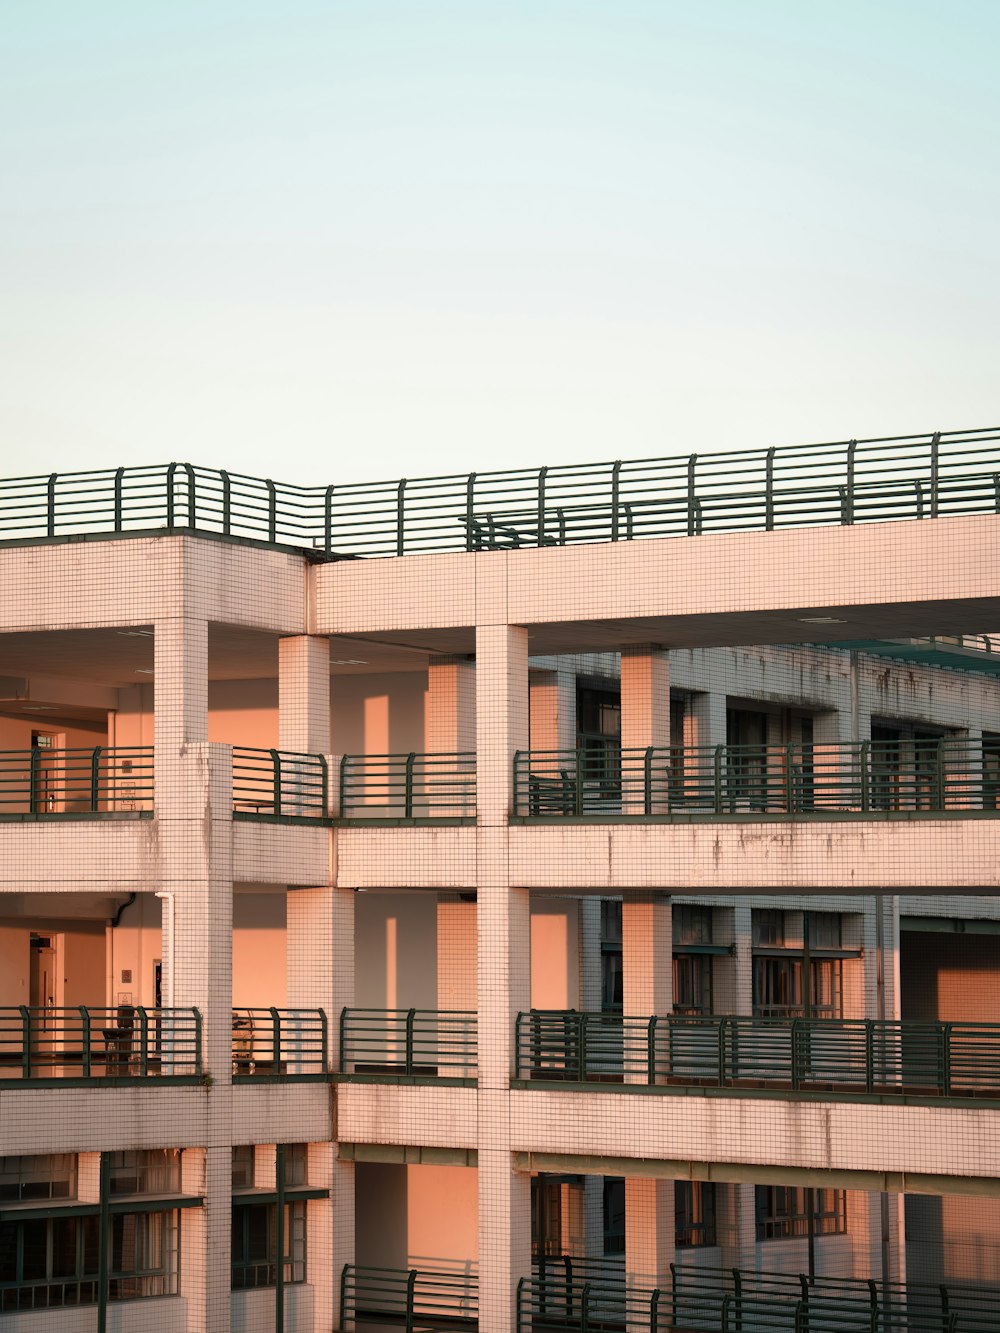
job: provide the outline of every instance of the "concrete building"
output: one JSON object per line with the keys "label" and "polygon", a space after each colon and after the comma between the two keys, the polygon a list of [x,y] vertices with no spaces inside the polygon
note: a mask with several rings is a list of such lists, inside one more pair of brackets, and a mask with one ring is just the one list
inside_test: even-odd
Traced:
{"label": "concrete building", "polygon": [[327,1332],[356,1324],[533,1329],[995,1329],[1000,1301],[1000,650],[998,436],[981,432],[810,450],[310,491],[185,466],[0,482],[0,1324],[1,1333]]}

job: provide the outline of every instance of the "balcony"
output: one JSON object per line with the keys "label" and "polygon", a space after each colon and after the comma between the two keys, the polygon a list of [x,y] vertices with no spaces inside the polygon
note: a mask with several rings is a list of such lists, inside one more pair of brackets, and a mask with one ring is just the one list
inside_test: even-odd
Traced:
{"label": "balcony", "polygon": [[22,820],[133,817],[140,816],[151,817],[153,808],[153,751],[151,747],[97,747],[85,749],[35,749],[0,752],[0,820]]}
{"label": "balcony", "polygon": [[478,1277],[473,1273],[428,1269],[402,1269],[345,1265],[341,1277],[339,1328],[344,1329],[354,1323],[401,1324],[408,1330],[418,1328],[478,1328]]}
{"label": "balcony", "polygon": [[266,1082],[271,1080],[326,1081],[329,1075],[327,1015],[320,1009],[237,1008],[233,1010],[232,1047],[232,1073],[234,1083]]}
{"label": "balcony", "polygon": [[476,810],[476,762],[474,752],[422,753],[411,752],[407,754],[368,755],[343,755],[340,767],[339,807],[341,820],[349,823],[410,824],[432,821],[436,823],[465,824],[474,822]]}
{"label": "balcony", "polygon": [[533,1083],[628,1084],[665,1090],[721,1091],[734,1096],[787,1094],[840,1100],[861,1099],[1000,1100],[1000,1024],[826,1019],[778,1019],[720,1016],[631,1018],[613,1014],[564,1011],[535,1011],[518,1015],[516,1022],[516,1077]]}
{"label": "balcony", "polygon": [[760,1333],[883,1333],[904,1328],[911,1333],[984,1333],[995,1328],[995,1314],[1000,1297],[999,1289],[959,1284],[885,1283],[862,1279],[671,1264],[669,1285],[657,1289],[626,1286],[624,1264],[605,1259],[589,1260],[555,1256],[535,1261],[533,1275],[518,1282],[518,1329],[574,1331],[627,1329],[666,1333],[676,1330],[756,1330]]}
{"label": "balcony", "polygon": [[0,1086],[76,1085],[81,1082],[106,1084],[150,1079],[195,1081],[202,1076],[202,1018],[197,1008],[150,1009],[121,1005],[116,1008],[82,1006],[61,1008],[20,1006],[0,1008]]}
{"label": "balcony", "polygon": [[325,821],[329,814],[329,788],[327,759],[323,755],[233,747],[233,818],[278,822]]}
{"label": "balcony", "polygon": [[340,1042],[343,1073],[365,1080],[388,1076],[394,1080],[474,1081],[477,1067],[477,1017],[475,1013],[454,1011],[356,1009],[344,1008],[340,1022]]}
{"label": "balcony", "polygon": [[517,752],[514,762],[515,810],[519,820],[582,819],[597,822],[622,819],[717,820],[884,818],[996,815],[1000,809],[1000,751],[994,742],[962,737],[937,740],[767,746],[733,745]]}

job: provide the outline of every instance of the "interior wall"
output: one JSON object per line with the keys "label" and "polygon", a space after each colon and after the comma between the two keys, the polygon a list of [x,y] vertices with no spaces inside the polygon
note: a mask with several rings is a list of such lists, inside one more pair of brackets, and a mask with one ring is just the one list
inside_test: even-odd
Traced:
{"label": "interior wall", "polygon": [[430,1267],[456,1272],[473,1271],[478,1255],[478,1172],[472,1167],[416,1164],[407,1167],[407,1193],[408,1265],[415,1268]]}
{"label": "interior wall", "polygon": [[108,743],[108,731],[106,722],[88,722],[61,720],[50,713],[29,715],[0,715],[0,749],[27,750],[31,748],[31,735],[33,731],[52,734],[56,737],[53,748],[91,748]]}
{"label": "interior wall", "polygon": [[402,1165],[375,1163],[358,1163],[355,1168],[356,1262],[359,1266],[402,1268],[407,1267],[407,1168]]}
{"label": "interior wall", "polygon": [[278,680],[273,679],[210,681],[208,696],[208,739],[212,742],[256,748],[277,748],[279,743],[278,704]]}
{"label": "interior wall", "polygon": [[574,899],[533,899],[531,906],[531,1007],[542,1009],[581,1009],[580,926],[579,900]]}
{"label": "interior wall", "polygon": [[997,1022],[1000,1018],[1000,936],[902,931],[900,937],[901,1011],[902,1018]]}
{"label": "interior wall", "polygon": [[155,965],[162,957],[161,901],[151,892],[137,895],[136,901],[122,909],[119,926],[111,930],[109,968],[111,989],[107,1004],[128,1003],[150,1007],[156,1004],[155,979]]}
{"label": "interior wall", "polygon": [[378,754],[420,752],[424,750],[424,723],[427,682],[426,671],[336,676],[331,682],[332,751],[339,754]]}
{"label": "interior wall", "polygon": [[30,942],[30,932],[23,927],[0,925],[0,1006],[9,1007],[28,1003],[29,993]]}
{"label": "interior wall", "polygon": [[232,973],[233,1005],[238,1008],[257,1007],[283,1007],[287,1001],[286,924],[286,897],[284,893],[258,893],[236,892],[233,899]]}
{"label": "interior wall", "polygon": [[365,1008],[437,1008],[437,903],[436,894],[419,892],[404,893],[363,893],[357,895],[355,910],[355,1005]]}
{"label": "interior wall", "polygon": [[[62,987],[56,991],[63,1005],[70,1006],[100,1003],[106,992],[107,968],[106,929],[102,922],[81,923],[76,929],[62,933]],[[109,1006],[116,1002],[116,996],[107,1001]]]}
{"label": "interior wall", "polygon": [[926,1282],[968,1281],[994,1284],[1000,1280],[1000,1200],[992,1198],[968,1198],[957,1196],[939,1196],[907,1195],[905,1201],[907,1271]]}

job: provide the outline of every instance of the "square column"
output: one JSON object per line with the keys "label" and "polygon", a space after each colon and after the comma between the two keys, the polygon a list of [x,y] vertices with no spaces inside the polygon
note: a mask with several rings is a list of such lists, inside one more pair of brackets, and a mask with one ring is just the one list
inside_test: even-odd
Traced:
{"label": "square column", "polygon": [[527,630],[496,623],[477,628],[476,693],[478,825],[477,830],[478,1039],[479,1061],[478,1121],[480,1325],[494,1333],[508,1333],[516,1327],[516,1290],[519,1279],[530,1274],[530,1175],[512,1169],[508,1094],[514,1065],[514,1027],[516,1014],[530,1008],[530,906],[528,890],[510,887],[508,869],[508,817],[513,805],[513,754],[527,747],[528,717]]}
{"label": "square column", "polygon": [[670,701],[669,658],[665,649],[649,644],[625,646],[621,653],[622,814],[663,813],[668,807],[666,784],[662,775],[666,760],[663,754],[656,756],[649,793],[645,789],[645,781],[650,775],[643,752],[649,748],[664,749],[670,745]]}
{"label": "square column", "polygon": [[[629,1288],[650,1289],[657,1287],[669,1290],[670,1266],[675,1256],[675,1182],[671,1180],[627,1177],[625,1183],[625,1258],[626,1280]],[[638,1318],[635,1327],[647,1327]]]}
{"label": "square column", "polygon": [[158,818],[174,818],[204,811],[205,794],[203,779],[192,788],[189,767],[179,763],[185,745],[208,742],[208,621],[182,617],[154,622],[154,805]]}
{"label": "square column", "polygon": [[181,1215],[181,1237],[182,1289],[186,1301],[188,1333],[212,1333],[230,1327],[231,1279],[231,1214],[232,1150],[229,1132],[224,1132],[206,1149],[186,1149],[182,1155],[182,1188],[185,1193],[205,1195],[204,1207],[184,1210]]}
{"label": "square column", "polygon": [[428,681],[425,716],[425,748],[428,753],[463,753],[475,750],[476,725],[476,679],[475,664],[464,657],[442,656],[431,660],[428,665]]}
{"label": "square column", "polygon": [[340,1069],[339,1033],[341,1011],[354,1003],[354,939],[355,891],[328,886],[290,889],[286,896],[286,950],[288,1007],[293,1008],[322,1008],[326,1014],[330,1066],[335,1071]]}
{"label": "square column", "polygon": [[[477,1009],[477,971],[478,949],[477,926],[477,904],[454,894],[439,893],[437,899],[437,1007],[439,1011],[470,1015],[463,1022],[463,1030],[475,1029]],[[476,1077],[476,1066],[473,1059],[459,1063],[457,1054],[451,1057],[456,1062],[445,1071],[450,1075],[460,1077]],[[446,1031],[458,1035],[458,1029],[450,1026]]]}
{"label": "square column", "polygon": [[279,682],[279,749],[296,753],[327,754],[330,749],[330,656],[329,639],[324,636],[301,635],[279,638],[278,678]]}
{"label": "square column", "polygon": [[[623,1012],[626,1019],[647,1019],[653,1016],[664,1017],[672,1013],[672,919],[670,899],[665,894],[625,893],[623,898],[622,929]],[[631,1024],[627,1032],[625,1083],[645,1083],[647,1079],[645,1060],[645,1039],[637,1024]]]}

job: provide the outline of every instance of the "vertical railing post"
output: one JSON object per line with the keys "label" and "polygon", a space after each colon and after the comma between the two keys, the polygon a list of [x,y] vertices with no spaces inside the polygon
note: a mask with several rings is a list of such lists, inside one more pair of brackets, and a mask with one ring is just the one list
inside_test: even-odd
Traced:
{"label": "vertical railing post", "polygon": [[270,1007],[269,1012],[272,1023],[272,1057],[273,1071],[276,1075],[281,1072],[282,1037],[281,1032],[281,1020],[279,1010],[274,1007]]}
{"label": "vertical railing post", "polygon": [[329,1072],[329,1052],[328,1029],[328,1018],[325,1009],[319,1009],[320,1021],[320,1050],[321,1072],[325,1074]]}
{"label": "vertical railing post", "polygon": [[109,1291],[110,1243],[110,1181],[111,1157],[109,1152],[103,1150],[100,1155],[99,1174],[99,1223],[98,1248],[97,1333],[107,1333],[107,1310]]}
{"label": "vertical railing post", "polygon": [[589,1302],[591,1291],[591,1284],[585,1282],[581,1294],[580,1325],[580,1333],[588,1333]]}
{"label": "vertical railing post", "polygon": [[947,794],[947,782],[945,742],[944,738],[939,738],[936,744],[936,762],[935,781],[937,790],[936,797],[936,809],[943,811],[947,808],[946,798]]}
{"label": "vertical railing post", "polygon": [[859,760],[861,787],[861,810],[865,813],[870,811],[871,807],[871,742],[866,740],[861,742],[859,752]]}
{"label": "vertical railing post", "polygon": [[514,1076],[516,1079],[521,1077],[521,1049],[523,1012],[518,1012],[515,1018]]}
{"label": "vertical railing post", "polygon": [[727,1024],[732,1022],[726,1017],[718,1018],[717,1051],[718,1087],[726,1086],[727,1076],[727,1063],[726,1056],[727,1052],[726,1033]]}
{"label": "vertical railing post", "polygon": [[794,758],[794,746],[791,742],[785,746],[785,791],[786,813],[791,814],[795,812]]}
{"label": "vertical railing post", "polygon": [[574,815],[579,816],[583,814],[583,772],[582,759],[583,751],[578,747],[575,754]]}
{"label": "vertical railing post", "polygon": [[40,772],[40,752],[37,747],[33,747],[30,752],[29,761],[29,813],[33,815],[38,813],[39,782]]}
{"label": "vertical railing post", "polygon": [[654,748],[651,746],[646,748],[644,756],[644,814],[649,817],[652,813],[652,772]]}
{"label": "vertical railing post", "polygon": [[90,768],[90,811],[95,814],[98,810],[99,798],[99,774],[101,747],[97,746],[92,750]]}
{"label": "vertical railing post", "polygon": [[275,543],[277,538],[277,496],[275,484],[272,479],[265,479],[265,485],[268,491],[268,539],[271,543]]}
{"label": "vertical railing post", "polygon": [[410,1269],[408,1273],[406,1296],[405,1325],[405,1333],[413,1333],[415,1311],[414,1313],[415,1299],[415,1286],[417,1275],[417,1270]]}
{"label": "vertical railing post", "polygon": [[321,814],[323,818],[327,818],[330,814],[329,801],[329,779],[328,762],[325,755],[318,755],[320,768],[321,780],[321,791],[320,795],[321,809]]}
{"label": "vertical railing post", "polygon": [[280,752],[274,748],[269,751],[272,762],[272,795],[273,811],[276,816],[282,815],[282,772]]}
{"label": "vertical railing post", "polygon": [[174,478],[177,468],[177,464],[172,462],[168,465],[166,473],[166,510],[167,528],[172,530],[175,525]]}
{"label": "vertical railing post", "polygon": [[578,1074],[580,1082],[585,1082],[587,1077],[587,1050],[588,1028],[588,1016],[585,1011],[577,1018],[578,1042]]}
{"label": "vertical railing post", "polygon": [[276,1145],[276,1205],[275,1228],[276,1266],[275,1297],[275,1333],[284,1333],[284,1300],[285,1278],[284,1273],[286,1157],[284,1144],[280,1143]]}
{"label": "vertical railing post", "polygon": [[324,550],[327,556],[332,555],[332,522],[334,485],[329,485],[325,488],[324,497]]}
{"label": "vertical railing post", "polygon": [[696,535],[697,529],[696,515],[697,511],[696,476],[697,454],[693,453],[688,457],[687,472],[687,525],[688,531],[687,535],[692,536]]}
{"label": "vertical railing post", "polygon": [[767,450],[766,459],[765,506],[765,531],[772,531],[774,527],[774,460],[776,449],[772,446]]}
{"label": "vertical railing post", "polygon": [[122,531],[123,521],[123,489],[122,485],[125,468],[120,467],[116,469],[114,481],[114,530],[117,534]]}
{"label": "vertical railing post", "polygon": [[[790,1039],[791,1047],[790,1053],[791,1057],[791,1086],[794,1091],[799,1090],[801,1081],[800,1020],[796,1018],[791,1021]],[[809,978],[805,978],[803,985],[809,985]]]}
{"label": "vertical railing post", "polygon": [[32,1063],[31,1059],[32,1049],[32,1018],[31,1011],[28,1006],[20,1005],[19,1009],[22,1029],[22,1078],[30,1079],[32,1071]]}
{"label": "vertical railing post", "polygon": [[231,480],[228,471],[222,469],[219,474],[222,482],[222,518],[223,534],[227,536],[231,535]]}
{"label": "vertical railing post", "polygon": [[930,515],[932,519],[938,517],[939,509],[939,472],[940,432],[933,434],[931,441],[931,462],[930,485],[931,490],[930,501]]}
{"label": "vertical railing post", "polygon": [[854,519],[855,477],[855,456],[857,448],[857,440],[851,440],[848,445],[847,454],[845,500],[842,512],[842,524],[847,525],[853,525]]}
{"label": "vertical railing post", "polygon": [[647,1036],[647,1081],[649,1085],[655,1084],[656,1066],[656,1030],[658,1019],[654,1014],[648,1021]]}
{"label": "vertical railing post", "polygon": [[197,526],[196,491],[196,474],[194,468],[191,464],[183,464],[188,483],[188,526],[194,530]]}
{"label": "vertical railing post", "polygon": [[721,814],[723,805],[723,767],[724,745],[720,744],[714,748],[714,813]]}
{"label": "vertical railing post", "polygon": [[611,481],[611,541],[616,543],[619,539],[619,517],[621,460],[617,460],[612,466]]}
{"label": "vertical railing post", "polygon": [[349,1055],[347,1039],[347,1021],[348,1009],[345,1005],[341,1011],[339,1019],[339,1068],[338,1072],[343,1073],[347,1072],[347,1066],[349,1062]]}
{"label": "vertical railing post", "polygon": [[469,472],[466,484],[466,516],[465,520],[466,532],[466,551],[472,551],[476,549],[474,534],[475,530],[475,503],[474,496],[476,476],[476,472]]}
{"label": "vertical railing post", "polygon": [[194,1020],[194,1050],[195,1074],[201,1075],[203,1067],[203,1027],[201,1011],[195,1007],[192,1011]]}
{"label": "vertical railing post", "polygon": [[537,539],[537,545],[541,548],[545,543],[545,533],[546,501],[545,492],[548,467],[544,466],[539,469],[538,478],[537,511],[537,522],[538,526]]}
{"label": "vertical railing post", "polygon": [[396,534],[396,554],[401,557],[404,553],[405,522],[404,509],[404,499],[407,480],[404,478],[399,481],[397,488],[397,511]]}
{"label": "vertical railing post", "polygon": [[406,1075],[412,1075],[414,1071],[414,1060],[413,1055],[414,1037],[415,1009],[411,1007],[407,1012],[405,1023],[405,1041],[404,1056],[405,1064],[404,1071]]}
{"label": "vertical railing post", "polygon": [[942,1095],[951,1096],[951,1048],[952,1024],[944,1023],[940,1025],[941,1081]]}
{"label": "vertical railing post", "polygon": [[407,755],[405,767],[404,808],[404,818],[411,819],[413,814],[414,791],[413,793],[414,778],[415,752],[411,752]]}
{"label": "vertical railing post", "polygon": [[56,535],[56,522],[55,499],[58,473],[51,473],[48,478],[47,485],[47,501],[46,505],[47,515],[47,536],[52,537]]}
{"label": "vertical railing post", "polygon": [[338,816],[343,819],[346,815],[346,782],[348,757],[345,753],[341,758],[339,766],[339,785]]}
{"label": "vertical railing post", "polygon": [[[874,1044],[875,1020],[865,1019],[865,1079],[866,1093],[870,1096],[874,1091],[875,1072],[874,1065]],[[885,1031],[883,1027],[883,1043],[885,1040]]]}
{"label": "vertical railing post", "polygon": [[136,1010],[139,1026],[140,1049],[139,1056],[139,1075],[145,1078],[148,1074],[148,1015],[145,1007],[139,1006]]}
{"label": "vertical railing post", "polygon": [[81,1026],[81,1065],[83,1078],[90,1078],[92,1069],[92,1023],[89,1009],[85,1006],[78,1006],[79,1010]]}

